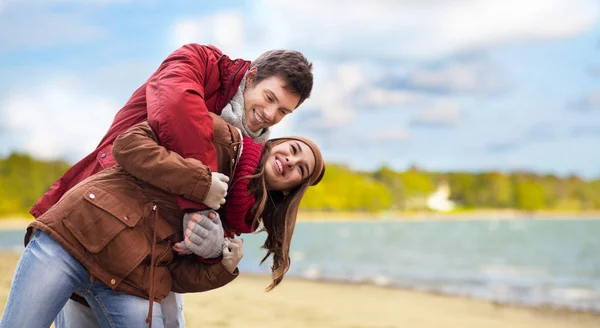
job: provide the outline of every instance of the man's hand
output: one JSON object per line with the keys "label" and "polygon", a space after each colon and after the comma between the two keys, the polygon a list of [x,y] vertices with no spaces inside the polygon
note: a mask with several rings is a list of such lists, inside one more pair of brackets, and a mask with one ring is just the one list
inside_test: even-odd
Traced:
{"label": "man's hand", "polygon": [[232,239],[226,238],[224,244],[223,251],[222,249],[223,255],[222,264],[225,268],[227,270],[231,273],[233,273],[241,260],[243,256],[243,239]]}
{"label": "man's hand", "polygon": [[205,205],[217,211],[225,202],[225,198],[227,194],[228,185],[229,179],[226,175],[216,172],[211,172],[211,185],[207,194],[204,201]]}
{"label": "man's hand", "polygon": [[189,254],[191,251],[197,255],[207,259],[221,257],[224,241],[224,231],[219,217],[217,213],[211,210],[204,210],[198,212],[184,214],[183,230],[184,228],[184,241],[176,244],[173,249],[180,253]]}

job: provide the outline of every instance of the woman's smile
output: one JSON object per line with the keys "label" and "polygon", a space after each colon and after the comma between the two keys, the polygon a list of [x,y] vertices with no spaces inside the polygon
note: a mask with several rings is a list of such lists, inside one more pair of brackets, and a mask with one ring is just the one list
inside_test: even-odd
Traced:
{"label": "woman's smile", "polygon": [[285,176],[285,171],[284,173],[283,165],[280,159],[276,156],[274,160],[275,170],[278,173],[283,176]]}

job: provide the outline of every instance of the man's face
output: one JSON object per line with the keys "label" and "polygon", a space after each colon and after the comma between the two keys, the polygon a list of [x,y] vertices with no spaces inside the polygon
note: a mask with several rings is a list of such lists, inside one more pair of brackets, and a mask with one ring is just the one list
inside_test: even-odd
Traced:
{"label": "man's face", "polygon": [[262,129],[270,127],[280,122],[286,115],[290,114],[294,111],[300,100],[300,96],[294,94],[284,88],[285,84],[284,80],[277,76],[272,76],[264,79],[258,84],[253,83],[253,78],[256,72],[255,67],[248,72],[246,88],[244,92],[245,119],[248,127],[252,132],[257,132]]}

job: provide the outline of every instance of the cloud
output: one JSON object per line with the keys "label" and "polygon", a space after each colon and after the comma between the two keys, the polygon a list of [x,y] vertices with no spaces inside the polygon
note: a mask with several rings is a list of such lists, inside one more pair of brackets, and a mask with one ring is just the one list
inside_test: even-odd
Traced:
{"label": "cloud", "polygon": [[398,127],[394,130],[386,131],[377,131],[368,135],[367,138],[368,140],[377,141],[388,142],[401,141],[409,139],[411,135],[409,131],[402,128]]}
{"label": "cloud", "polygon": [[353,97],[353,101],[356,107],[369,109],[380,108],[390,108],[397,107],[409,104],[419,99],[418,95],[412,92],[405,90],[398,90],[388,89],[372,86],[361,90],[357,90],[357,94]]}
{"label": "cloud", "polygon": [[[512,123],[510,127],[503,128],[503,132],[509,131],[509,134],[504,134],[504,138],[493,138],[484,147],[486,151],[493,153],[501,153],[519,149],[525,147],[543,145],[552,145],[565,140],[566,129],[564,120],[558,121],[554,121],[546,119],[545,121],[537,122],[527,126],[516,127]],[[498,134],[489,133],[496,137]]]}
{"label": "cloud", "polygon": [[105,35],[105,31],[89,22],[89,16],[75,12],[61,12],[48,7],[40,6],[34,6],[30,4],[14,4],[10,1],[0,12],[0,51],[31,49],[61,45],[76,44],[96,40]]}
{"label": "cloud", "polygon": [[273,40],[279,46],[295,46],[328,55],[335,56],[352,53],[356,57],[372,56],[384,58],[404,58],[427,59],[438,58],[458,53],[470,52],[501,44],[570,37],[590,30],[598,20],[599,4],[594,0],[532,0],[524,2],[518,0],[498,1],[494,0],[424,1],[408,1],[386,0],[368,2],[353,0],[342,2],[334,0],[281,1],[265,0],[255,4],[252,24],[257,26],[258,37],[263,40]]}
{"label": "cloud", "polygon": [[182,19],[175,22],[174,31],[174,39],[175,47],[179,47],[188,43],[212,44],[220,48],[223,52],[237,56],[241,56],[248,51],[246,48],[246,40],[244,14],[239,11],[222,11],[199,19],[191,18]]}
{"label": "cloud", "polygon": [[575,138],[580,137],[600,137],[600,127],[596,126],[589,126],[583,125],[581,126],[577,126],[573,127],[570,131],[570,135]]}
{"label": "cloud", "polygon": [[523,144],[521,140],[516,138],[511,138],[513,139],[510,139],[495,141],[490,142],[486,147],[486,151],[493,153],[503,153],[512,151],[517,149],[521,147]]}
{"label": "cloud", "polygon": [[600,109],[600,90],[594,90],[589,92],[585,95],[579,100],[568,106],[570,109],[579,110],[581,111],[596,110]]}
{"label": "cloud", "polygon": [[378,77],[370,71],[372,66],[356,61],[333,64],[327,62],[315,61],[314,66],[315,82],[311,96],[302,106],[301,115],[294,115],[294,121],[305,129],[308,125],[312,130],[339,128],[355,123],[358,116],[357,110],[389,109],[394,110],[415,102],[421,99],[418,95],[409,91],[385,88],[378,85]]}
{"label": "cloud", "polygon": [[418,68],[413,71],[406,77],[395,83],[402,87],[428,92],[441,93],[491,93],[500,91],[506,88],[507,83],[498,70],[493,67],[490,63],[478,58],[479,59],[459,60],[452,60],[448,62],[427,67]]}
{"label": "cloud", "polygon": [[[47,5],[52,4],[72,4],[93,5],[105,5],[110,4],[129,3],[137,1],[135,0],[28,0],[29,3],[35,3]],[[11,1],[13,0],[6,0]]]}
{"label": "cloud", "polygon": [[600,77],[600,66],[589,66],[587,70],[588,74],[594,77]]}
{"label": "cloud", "polygon": [[557,122],[548,121],[537,123],[530,127],[527,134],[527,140],[535,142],[545,142],[557,140],[559,139],[559,135],[562,129],[562,122]]}
{"label": "cloud", "polygon": [[113,117],[120,106],[111,100],[96,96],[81,87],[81,81],[74,78],[64,77],[59,79],[53,80],[40,86],[15,90],[5,99],[0,103],[0,128],[10,137],[2,137],[7,140],[0,145],[0,153],[8,153],[15,150],[24,150],[36,157],[47,159],[65,158],[71,160],[78,160],[94,149],[110,125]]}
{"label": "cloud", "polygon": [[359,90],[364,90],[368,87],[368,83],[361,67],[359,63],[346,63],[332,66],[320,65],[324,63],[315,63],[315,71],[314,73],[316,77],[311,97],[302,106],[312,108],[319,110],[318,121],[315,121],[313,127],[318,128],[329,128],[343,126],[353,122],[356,117],[356,108],[352,100],[352,95]]}
{"label": "cloud", "polygon": [[437,127],[450,127],[459,123],[461,118],[461,109],[456,101],[447,99],[443,100],[439,100],[435,103],[431,107],[421,111],[421,112],[416,119],[411,122],[415,125]]}

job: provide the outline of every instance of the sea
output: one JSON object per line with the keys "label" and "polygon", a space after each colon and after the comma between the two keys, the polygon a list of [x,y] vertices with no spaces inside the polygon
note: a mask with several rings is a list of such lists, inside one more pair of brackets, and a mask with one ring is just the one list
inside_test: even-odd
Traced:
{"label": "sea", "polygon": [[[371,284],[389,288],[398,288],[460,296],[518,305],[563,308],[579,311],[600,313],[600,220],[555,219],[443,220],[402,221],[396,220],[379,221],[374,219],[357,222],[301,222],[296,225],[291,250],[291,267],[286,276],[312,280],[342,282],[352,284]],[[244,235],[244,257],[239,267],[242,273],[265,274],[270,273],[270,262],[258,265],[266,251],[260,247],[264,242],[265,234]],[[0,250],[20,252],[23,248],[23,231],[0,231]]]}

